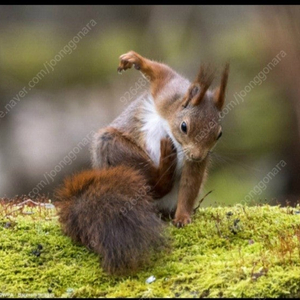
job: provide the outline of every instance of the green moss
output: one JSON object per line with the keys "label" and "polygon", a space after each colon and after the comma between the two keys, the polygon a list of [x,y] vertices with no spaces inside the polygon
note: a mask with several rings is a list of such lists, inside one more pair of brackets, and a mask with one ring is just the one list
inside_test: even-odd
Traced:
{"label": "green moss", "polygon": [[[57,218],[55,210],[30,208],[31,214],[25,215],[18,213],[0,212],[0,296],[31,297],[37,294],[41,297],[53,296],[58,297],[216,297],[279,297],[284,296],[295,297],[300,295],[300,219],[299,208],[281,208],[277,206],[247,206],[238,205],[231,207],[209,207],[199,209],[195,215],[192,224],[182,229],[177,229],[169,224],[168,229],[172,242],[172,252],[154,256],[152,264],[133,276],[117,277],[109,276],[101,270],[98,256],[80,245],[74,245],[69,238],[62,234]],[[152,275],[157,279],[149,285],[144,281]],[[4,216],[9,214],[9,218]]]}

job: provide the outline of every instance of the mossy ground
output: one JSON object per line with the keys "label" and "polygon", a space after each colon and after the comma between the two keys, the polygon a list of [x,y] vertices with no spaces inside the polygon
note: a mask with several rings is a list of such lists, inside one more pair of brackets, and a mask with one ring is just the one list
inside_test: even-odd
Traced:
{"label": "mossy ground", "polygon": [[[171,252],[153,256],[152,263],[133,276],[113,277],[104,273],[99,265],[99,257],[82,246],[72,244],[70,239],[62,234],[56,215],[56,209],[36,208],[24,206],[22,210],[11,213],[12,207],[8,208],[2,205],[0,211],[0,297],[146,297],[252,297],[295,297],[300,295],[300,206],[295,208],[264,205],[260,206],[250,206],[236,205],[232,207],[211,207],[198,209],[193,219],[193,223],[183,229],[178,229],[169,224],[167,229],[171,238]],[[149,284],[145,282],[152,274],[157,279]]]}

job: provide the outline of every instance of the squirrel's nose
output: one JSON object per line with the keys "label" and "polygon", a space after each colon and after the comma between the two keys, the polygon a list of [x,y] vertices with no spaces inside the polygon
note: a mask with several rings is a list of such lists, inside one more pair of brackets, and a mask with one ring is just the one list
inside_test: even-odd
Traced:
{"label": "squirrel's nose", "polygon": [[190,159],[196,161],[200,162],[201,160],[202,162],[202,156],[195,156],[192,152],[190,155]]}

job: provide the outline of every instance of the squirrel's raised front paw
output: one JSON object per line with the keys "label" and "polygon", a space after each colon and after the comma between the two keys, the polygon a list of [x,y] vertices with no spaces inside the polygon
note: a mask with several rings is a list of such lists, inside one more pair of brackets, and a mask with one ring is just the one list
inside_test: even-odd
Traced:
{"label": "squirrel's raised front paw", "polygon": [[141,66],[141,60],[139,56],[136,52],[132,51],[129,51],[129,52],[122,55],[119,58],[120,61],[118,69],[117,69],[119,73],[124,70],[124,71],[132,67],[133,66],[136,68],[134,69],[140,70]]}
{"label": "squirrel's raised front paw", "polygon": [[182,216],[176,217],[175,218],[172,222],[175,227],[179,228],[183,227],[188,224],[191,223],[191,220],[190,216],[186,215]]}

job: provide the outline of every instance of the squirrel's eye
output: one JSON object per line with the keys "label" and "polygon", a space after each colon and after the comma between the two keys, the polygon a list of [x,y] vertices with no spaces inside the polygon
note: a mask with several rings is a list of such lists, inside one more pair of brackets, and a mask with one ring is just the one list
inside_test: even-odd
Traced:
{"label": "squirrel's eye", "polygon": [[183,133],[187,133],[187,126],[185,122],[182,122],[181,125],[181,130]]}
{"label": "squirrel's eye", "polygon": [[221,131],[218,136],[217,139],[218,140],[222,135],[222,131]]}

